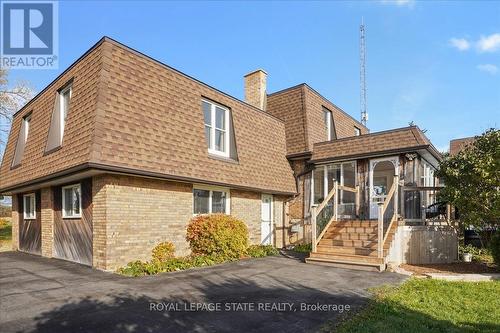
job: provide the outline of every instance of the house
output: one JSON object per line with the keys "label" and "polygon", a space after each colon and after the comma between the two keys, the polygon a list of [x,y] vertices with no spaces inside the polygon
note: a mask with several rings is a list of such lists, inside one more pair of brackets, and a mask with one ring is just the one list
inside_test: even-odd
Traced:
{"label": "house", "polygon": [[469,145],[475,141],[475,137],[465,137],[467,138],[462,138],[450,140],[450,144],[449,153],[452,156],[457,154]]}
{"label": "house", "polygon": [[[219,212],[234,215],[247,223],[251,243],[271,244],[281,247],[302,242],[314,242],[310,261],[334,264],[349,264],[384,270],[390,254],[379,247],[383,238],[386,249],[397,236],[397,224],[407,221],[424,224],[428,217],[426,209],[435,202],[435,179],[433,173],[441,156],[416,126],[374,133],[304,83],[269,95],[266,90],[267,73],[260,69],[245,76],[245,101],[241,101],[105,36],[28,103],[15,115],[0,169],[0,192],[13,197],[13,246],[15,250],[73,261],[105,270],[114,270],[133,260],[148,260],[152,248],[161,241],[174,242],[177,255],[189,254],[186,238],[186,225],[194,215]],[[388,225],[384,216],[385,212],[390,215]]]}

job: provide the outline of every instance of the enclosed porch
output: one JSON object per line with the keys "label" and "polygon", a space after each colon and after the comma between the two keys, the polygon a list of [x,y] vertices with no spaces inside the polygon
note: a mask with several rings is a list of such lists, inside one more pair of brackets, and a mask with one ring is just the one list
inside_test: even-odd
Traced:
{"label": "enclosed porch", "polygon": [[331,263],[342,266],[347,265],[355,265],[361,268],[384,270],[398,226],[409,225],[436,225],[449,223],[450,207],[437,199],[440,185],[435,173],[441,156],[429,142],[426,146],[417,140],[419,134],[422,141],[427,140],[421,131],[414,127],[408,128],[317,144],[313,153],[310,187],[310,202],[309,217],[311,225],[312,253],[308,261]]}

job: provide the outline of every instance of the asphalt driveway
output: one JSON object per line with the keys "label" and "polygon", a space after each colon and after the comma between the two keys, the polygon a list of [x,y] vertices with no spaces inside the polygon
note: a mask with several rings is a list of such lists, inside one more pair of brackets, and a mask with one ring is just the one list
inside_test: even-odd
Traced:
{"label": "asphalt driveway", "polygon": [[212,267],[139,278],[129,278],[99,271],[73,263],[13,252],[0,253],[0,332],[140,332],[293,332],[316,331],[325,321],[337,319],[342,309],[347,312],[347,305],[353,311],[365,303],[368,295],[366,288],[384,284],[400,283],[405,277],[392,273],[366,272],[306,264],[298,260],[282,257],[252,259]]}

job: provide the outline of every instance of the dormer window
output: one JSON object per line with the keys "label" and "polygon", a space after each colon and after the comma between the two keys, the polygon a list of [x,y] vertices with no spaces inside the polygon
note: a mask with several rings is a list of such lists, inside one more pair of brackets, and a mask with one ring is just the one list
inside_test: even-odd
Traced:
{"label": "dormer window", "polygon": [[323,108],[323,117],[326,130],[327,141],[330,141],[336,138],[335,135],[335,131],[333,121],[332,112],[324,107]]}
{"label": "dormer window", "polygon": [[70,109],[70,104],[72,93],[72,84],[70,83],[60,90],[57,93],[56,99],[50,125],[49,132],[48,140],[47,141],[46,152],[50,152],[58,148],[62,145],[67,117],[69,113]]}
{"label": "dormer window", "polygon": [[202,100],[202,107],[204,116],[205,132],[205,136],[208,148],[208,153],[225,157],[230,157],[230,140],[229,125],[230,121],[229,116],[229,110],[222,106],[206,100]]}
{"label": "dormer window", "polygon": [[16,149],[14,155],[13,161],[11,166],[14,167],[21,164],[21,162],[24,152],[27,140],[30,127],[31,118],[32,116],[30,112],[29,114],[24,117],[23,117],[21,126],[19,134],[16,145]]}
{"label": "dormer window", "polygon": [[358,127],[354,126],[354,128],[355,136],[359,136],[361,135],[361,131]]}
{"label": "dormer window", "polygon": [[72,88],[70,84],[67,87],[60,91],[59,95],[59,111],[61,119],[60,134],[60,144],[62,144],[62,140],[64,132],[65,125],[67,117],[70,107],[70,100],[72,92]]}

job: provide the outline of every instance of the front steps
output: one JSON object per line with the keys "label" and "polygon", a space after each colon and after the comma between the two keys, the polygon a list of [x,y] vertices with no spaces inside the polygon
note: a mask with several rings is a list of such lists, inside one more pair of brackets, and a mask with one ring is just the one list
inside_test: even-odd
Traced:
{"label": "front steps", "polygon": [[384,246],[383,258],[379,258],[377,249],[378,227],[378,221],[349,220],[333,222],[318,243],[316,252],[311,252],[310,257],[306,259],[306,263],[311,263],[346,268],[376,271],[382,271],[386,269],[385,258],[386,257],[398,223],[394,223],[388,235],[387,240]]}

